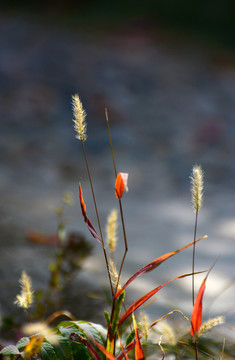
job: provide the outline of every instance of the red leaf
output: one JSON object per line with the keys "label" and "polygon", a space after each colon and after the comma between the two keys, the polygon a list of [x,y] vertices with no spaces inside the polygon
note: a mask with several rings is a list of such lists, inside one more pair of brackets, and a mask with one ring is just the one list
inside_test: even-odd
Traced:
{"label": "red leaf", "polygon": [[142,347],[141,345],[139,336],[136,322],[134,315],[135,314],[131,314],[133,315],[133,319],[135,334],[136,339],[135,348],[135,360],[145,360],[145,359]]}
{"label": "red leaf", "polygon": [[125,320],[138,308],[144,303],[151,297],[164,287],[166,285],[175,280],[186,277],[192,275],[191,273],[189,274],[187,274],[181,275],[175,278],[170,280],[162,285],[159,286],[155,288],[140,298],[131,305],[122,316],[119,321],[118,326],[119,328]]}
{"label": "red leaf", "polygon": [[[186,249],[194,244],[195,243],[193,242],[185,246],[180,249],[176,250],[177,251],[167,253],[161,256],[137,271],[136,273],[132,275],[120,290],[115,294],[114,298],[118,298],[122,291],[134,280],[141,275],[142,275],[150,271],[151,271],[160,265],[165,261],[176,254]],[[203,239],[207,237],[208,236],[204,236],[200,238],[194,242],[196,243]]]}
{"label": "red leaf", "polygon": [[121,346],[122,353],[125,358],[125,360],[129,360],[128,355],[127,357],[127,352],[128,352],[126,349],[126,353],[123,347],[119,336],[120,347]]}
{"label": "red leaf", "polygon": [[125,360],[129,360],[128,356],[125,354],[129,351],[134,347],[134,345],[130,348],[123,349],[122,345],[121,344],[122,352],[118,355],[120,356],[116,357],[111,354],[100,344],[95,340],[93,338],[93,342],[106,357],[110,360],[115,360],[119,359],[120,360],[124,357],[125,357]]}
{"label": "red leaf", "polygon": [[194,303],[194,304],[191,317],[191,335],[194,336],[197,334],[200,329],[202,321],[202,309],[203,305],[202,302],[204,293],[206,286],[206,281],[208,276],[211,269],[210,269],[207,274],[207,275],[202,282],[201,286],[198,292],[198,294]]}
{"label": "red leaf", "polygon": [[106,357],[107,358],[110,360],[116,360],[116,357],[111,354],[100,344],[95,340],[94,339],[92,340],[93,342]]}
{"label": "red leaf", "polygon": [[117,176],[115,186],[115,193],[117,198],[120,199],[122,198],[123,192],[126,187],[127,190],[127,187],[128,173],[119,173]]}
{"label": "red leaf", "polygon": [[121,353],[120,351],[120,353],[117,357],[117,360],[121,360],[124,356],[126,360],[127,356],[128,355],[126,355],[129,351],[133,349],[135,345],[135,341],[132,341],[132,342],[128,344],[128,345],[124,350],[123,348]]}
{"label": "red leaf", "polygon": [[[92,359],[97,360],[101,360],[101,358],[98,353],[97,351],[87,338],[85,338],[79,335],[75,334],[75,335],[79,337],[78,342],[77,341],[73,341],[77,343],[81,343],[85,346],[92,357]],[[92,343],[93,341],[98,348],[96,341],[95,342],[93,338]],[[109,360],[113,360],[115,359],[111,359]]]}
{"label": "red leaf", "polygon": [[191,335],[194,336],[196,335],[200,328],[202,321],[202,301],[205,289],[205,279],[204,279],[200,288],[196,299],[194,304],[191,319]]}
{"label": "red leaf", "polygon": [[84,201],[81,186],[79,182],[79,193],[80,203],[82,214],[84,218],[84,220],[89,230],[94,238],[102,245],[102,241],[100,237],[94,228],[86,214],[86,206]]}
{"label": "red leaf", "polygon": [[194,303],[192,312],[191,321],[191,335],[194,336],[197,334],[200,329],[202,321],[202,302],[204,293],[206,286],[206,281],[208,277],[210,272],[214,266],[217,260],[215,262],[208,271],[206,276],[202,282],[201,286],[198,292],[198,294]]}

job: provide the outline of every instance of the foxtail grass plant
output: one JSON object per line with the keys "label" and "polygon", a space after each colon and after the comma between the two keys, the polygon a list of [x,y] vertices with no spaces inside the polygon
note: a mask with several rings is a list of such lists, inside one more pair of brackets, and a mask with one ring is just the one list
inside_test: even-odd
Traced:
{"label": "foxtail grass plant", "polygon": [[195,213],[195,217],[194,236],[193,240],[194,242],[193,248],[192,269],[192,302],[194,306],[195,295],[194,282],[195,260],[195,244],[197,232],[198,218],[199,211],[201,207],[202,203],[203,193],[203,172],[201,166],[195,165],[194,166],[192,170],[191,182],[192,202]]}
{"label": "foxtail grass plant", "polygon": [[[202,203],[203,193],[203,172],[201,168],[201,166],[195,165],[194,166],[192,170],[191,183],[192,201],[193,207],[195,211],[195,219],[194,232],[194,236],[193,240],[194,242],[193,246],[192,267],[192,302],[194,307],[195,299],[195,290],[194,281],[195,263],[195,259],[196,245],[195,243],[197,234],[198,218],[199,211],[201,207]],[[196,360],[198,360],[197,341],[195,337],[195,356]]]}
{"label": "foxtail grass plant", "polygon": [[[85,142],[87,138],[87,125],[85,120],[86,114],[79,97],[76,93],[72,98],[73,118],[76,137],[81,143],[98,224],[99,231],[97,231],[89,219],[81,182],[79,184],[79,198],[82,215],[86,226],[92,236],[100,245],[103,251],[105,267],[107,272],[110,290],[109,296],[111,300],[110,308],[104,312],[106,326],[83,320],[75,320],[71,313],[64,311],[57,311],[46,320],[39,322],[39,327],[31,327],[34,333],[29,335],[25,329],[25,336],[14,346],[7,346],[1,350],[1,354],[6,360],[10,359],[25,360],[31,359],[48,360],[107,360],[136,359],[134,360],[157,359],[220,359],[224,356],[228,359],[235,358],[235,349],[225,344],[212,336],[209,340],[203,336],[225,320],[220,317],[210,319],[202,325],[202,314],[203,298],[210,271],[214,265],[208,270],[196,296],[194,288],[194,276],[205,271],[195,271],[196,246],[201,240],[206,239],[206,235],[197,239],[198,214],[202,204],[203,184],[203,174],[200,166],[193,166],[191,180],[193,205],[195,212],[195,220],[193,241],[176,250],[164,254],[150,261],[139,269],[124,283],[121,278],[123,268],[128,250],[128,245],[122,201],[127,184],[128,174],[117,170],[107,109],[105,109],[105,114],[109,139],[114,172],[113,189],[113,195],[118,201],[122,230],[124,249],[120,264],[116,262],[115,254],[116,248],[120,246],[117,234],[117,227],[118,215],[117,210],[112,210],[107,218],[106,231],[106,243],[104,241],[98,208],[91,173],[85,148]],[[152,300],[166,285],[187,277],[192,277],[192,296],[193,308],[190,321],[184,314],[183,309],[173,309],[152,322],[142,310],[140,318],[136,311]],[[125,299],[125,294],[130,284],[140,277],[151,271],[155,270],[162,264],[174,256],[191,247],[193,248],[192,269],[190,273],[180,274],[162,284],[155,287],[130,304]],[[32,294],[31,283],[24,273],[21,280],[22,292],[17,298],[17,304],[28,310],[32,301],[27,298]],[[179,328],[167,322],[175,314],[181,315],[184,322],[183,330],[179,331]],[[50,324],[61,315],[67,316],[67,320],[58,323],[52,330]]]}
{"label": "foxtail grass plant", "polygon": [[87,126],[85,121],[86,113],[81,102],[79,97],[78,94],[76,94],[72,96],[72,101],[74,120],[73,118],[74,123],[74,127],[76,134],[76,138],[80,140],[82,144],[82,147],[85,161],[88,175],[94,203],[97,219],[100,233],[100,237],[102,246],[109,279],[110,287],[112,292],[112,296],[114,293],[111,276],[109,266],[108,259],[105,247],[100,221],[95,195],[90,170],[87,157],[85,148],[85,144],[84,144],[87,138],[86,129]]}

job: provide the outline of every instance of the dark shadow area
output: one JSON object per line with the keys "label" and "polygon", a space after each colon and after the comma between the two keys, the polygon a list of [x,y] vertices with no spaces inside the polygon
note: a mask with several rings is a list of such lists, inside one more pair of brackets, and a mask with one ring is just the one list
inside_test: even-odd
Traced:
{"label": "dark shadow area", "polygon": [[235,5],[233,0],[216,0],[212,1],[208,0],[202,1],[172,0],[166,1],[162,0],[156,1],[152,0],[144,1],[135,0],[127,1],[122,0],[112,2],[104,0],[98,1],[94,0],[84,1],[68,1],[64,2],[52,1],[43,2],[35,1],[25,1],[16,1],[6,2],[1,5],[1,10],[7,12],[30,13],[34,16],[40,16],[42,19],[50,21],[53,17],[53,22],[60,22],[69,25],[83,27],[87,30],[98,30],[109,31],[113,29],[118,29],[122,32],[129,28],[149,29],[157,33],[163,30],[170,32],[176,31],[183,36],[190,38],[194,41],[201,41],[221,46],[223,48],[234,48],[234,42],[235,32],[234,28],[235,16]]}

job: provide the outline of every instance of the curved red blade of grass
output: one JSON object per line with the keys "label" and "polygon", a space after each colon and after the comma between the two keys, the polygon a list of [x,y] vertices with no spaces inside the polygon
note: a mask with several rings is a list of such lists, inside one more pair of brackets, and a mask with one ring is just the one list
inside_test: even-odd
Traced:
{"label": "curved red blade of grass", "polygon": [[202,320],[202,301],[204,293],[206,287],[205,285],[206,279],[204,279],[199,290],[197,297],[194,304],[191,319],[191,335],[194,336],[197,334],[201,326]]}
{"label": "curved red blade of grass", "polygon": [[202,321],[202,309],[203,305],[202,302],[204,293],[206,286],[206,281],[210,272],[214,266],[216,264],[213,264],[211,268],[209,270],[201,285],[199,290],[195,301],[193,307],[191,318],[191,329],[190,331],[192,336],[195,336],[198,332],[200,329]]}
{"label": "curved red blade of grass", "polygon": [[128,173],[118,173],[117,178],[116,176],[115,189],[115,193],[117,198],[120,199],[122,198],[123,192],[125,188],[127,188]]}
{"label": "curved red blade of grass", "polygon": [[118,333],[119,343],[120,341],[120,345],[122,352],[123,357],[124,355],[125,360],[129,360],[128,356],[127,355],[128,350],[126,353],[122,345],[122,343],[119,335]]}
{"label": "curved red blade of grass", "polygon": [[[151,297],[164,287],[166,285],[178,279],[193,275],[190,273],[188,274],[184,274],[179,276],[175,278],[170,280],[162,285],[159,286],[155,288],[140,298],[131,305],[122,316],[119,321],[118,326],[119,328],[125,320],[137,309]],[[202,272],[197,272],[193,274],[197,274]]]}
{"label": "curved red blade of grass", "polygon": [[86,206],[83,198],[82,189],[80,183],[79,184],[79,192],[80,204],[82,213],[85,223],[87,226],[90,232],[95,239],[102,245],[102,241],[100,237],[94,228],[86,214]]}
{"label": "curved red blade of grass", "polygon": [[122,352],[118,355],[120,356],[116,357],[111,354],[100,344],[95,340],[93,339],[94,344],[98,347],[101,352],[110,360],[117,360],[117,359],[121,360],[124,356],[125,360],[129,360],[128,356],[125,354],[129,351],[134,347],[134,342],[132,346],[127,351],[127,347],[125,350],[121,345],[122,349]]}
{"label": "curved red blade of grass", "polygon": [[132,341],[131,343],[127,345],[128,346],[124,348],[126,349],[122,349],[122,353],[121,351],[120,353],[117,357],[117,360],[120,360],[124,358],[125,356],[125,360],[127,355],[125,355],[135,347],[135,341]]}
{"label": "curved red blade of grass", "polygon": [[100,344],[95,340],[94,339],[92,340],[95,345],[106,357],[107,358],[110,360],[116,360],[116,357],[111,354]]}
{"label": "curved red blade of grass", "polygon": [[128,344],[128,346],[124,349],[122,349],[122,351],[116,358],[117,360],[121,360],[124,356],[126,360],[127,355],[126,354],[135,347],[135,341],[132,341],[132,342]]}
{"label": "curved red blade of grass", "polygon": [[135,360],[145,360],[144,353],[141,345],[136,322],[134,314],[132,313],[133,322],[134,326],[136,340],[135,347]]}
{"label": "curved red blade of grass", "polygon": [[[119,291],[118,290],[114,297],[116,299],[127,286],[134,280],[141,275],[151,271],[156,268],[160,265],[165,261],[171,257],[184,250],[193,245],[194,245],[194,242],[191,243],[175,251],[167,253],[161,256],[150,263],[146,265],[140,269],[134,274],[133,274]],[[197,239],[195,243],[196,243],[205,238],[207,238],[207,236],[204,236],[198,239]]]}

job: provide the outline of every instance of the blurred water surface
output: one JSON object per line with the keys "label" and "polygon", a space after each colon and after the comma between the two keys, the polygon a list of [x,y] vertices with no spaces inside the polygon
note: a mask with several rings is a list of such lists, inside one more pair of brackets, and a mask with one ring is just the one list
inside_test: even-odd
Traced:
{"label": "blurred water surface", "polygon": [[[48,278],[47,267],[54,250],[26,242],[25,235],[30,229],[51,233],[56,231],[56,220],[55,209],[63,192],[68,189],[74,194],[75,204],[68,212],[71,222],[68,227],[82,232],[95,246],[93,254],[87,261],[77,280],[89,283],[96,289],[107,282],[101,249],[86,229],[81,216],[78,201],[78,180],[82,181],[88,213],[93,223],[97,227],[81,146],[74,136],[71,107],[71,95],[78,91],[87,113],[88,131],[86,146],[103,228],[109,211],[114,207],[118,207],[114,194],[114,178],[104,112],[106,106],[108,109],[118,170],[129,173],[129,191],[123,199],[123,204],[129,248],[123,274],[123,281],[140,267],[164,253],[178,249],[193,240],[194,216],[191,203],[189,176],[194,163],[201,164],[205,172],[205,194],[203,206],[199,216],[198,236],[209,235],[197,247],[196,269],[207,270],[219,255],[218,261],[210,276],[205,297],[205,316],[227,314],[227,320],[234,324],[235,233],[234,210],[235,196],[234,187],[235,121],[234,117],[235,71],[233,55],[217,49],[166,37],[138,27],[124,31],[113,31],[109,34],[86,33],[74,28],[67,29],[48,25],[28,17],[2,15],[0,23],[0,119],[0,148],[1,198],[0,210],[1,254],[0,272],[1,280],[1,306],[4,316],[12,311],[14,298],[18,290],[18,279],[23,268],[30,274],[36,287],[40,287]],[[192,250],[187,251],[173,258],[153,272],[136,281],[128,294],[129,299],[134,299],[172,277],[191,271]],[[155,304],[149,310],[153,319],[176,307],[189,314],[191,310],[191,279],[177,281],[163,290]],[[123,247],[120,225],[117,261],[121,259]],[[200,284],[203,275],[197,278],[196,285]],[[74,284],[71,292],[77,293],[77,288]]]}

